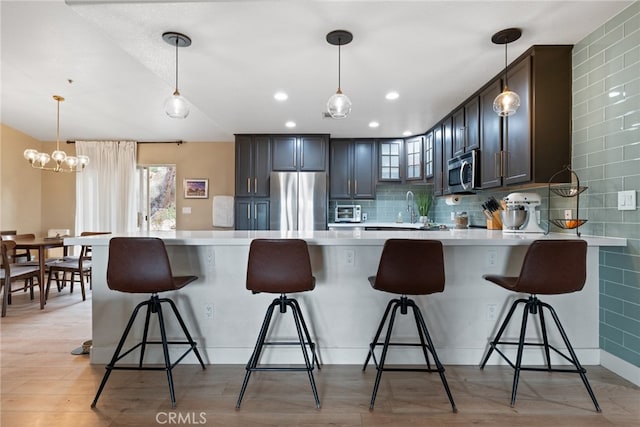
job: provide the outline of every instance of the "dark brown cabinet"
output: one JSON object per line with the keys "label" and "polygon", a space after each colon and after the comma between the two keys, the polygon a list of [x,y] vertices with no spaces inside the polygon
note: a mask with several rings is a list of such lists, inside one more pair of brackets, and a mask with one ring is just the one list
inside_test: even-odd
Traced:
{"label": "dark brown cabinet", "polygon": [[375,139],[332,139],[330,143],[330,199],[375,199],[376,165],[376,154]]}
{"label": "dark brown cabinet", "polygon": [[464,108],[461,108],[454,112],[451,118],[452,122],[451,135],[451,142],[453,147],[452,154],[453,157],[458,156],[464,153],[465,149],[465,133]]}
{"label": "dark brown cabinet", "polygon": [[269,230],[270,225],[269,212],[270,199],[258,198],[237,198],[235,204],[235,230]]}
{"label": "dark brown cabinet", "polygon": [[378,160],[379,169],[378,176],[378,181],[395,182],[402,181],[403,159],[403,152],[404,140],[400,139],[378,139],[378,151],[379,155]]}
{"label": "dark brown cabinet", "polygon": [[[518,94],[521,101],[520,106],[516,113],[500,120],[493,117],[492,104],[494,96],[499,93],[500,77],[497,78],[483,89],[480,95],[481,101],[482,131],[481,146],[482,188],[529,183],[546,183],[554,173],[571,163],[571,89],[572,79],[571,56],[571,46],[533,46],[508,67],[508,87]],[[570,179],[567,174],[559,179]]]}
{"label": "dark brown cabinet", "polygon": [[425,134],[423,142],[423,161],[424,169],[423,167],[424,178],[427,179],[432,178],[434,174],[434,161],[435,163],[434,154],[434,142],[433,131],[430,131]]}
{"label": "dark brown cabinet", "polygon": [[443,179],[442,182],[443,194],[450,194],[451,192],[448,186],[447,173],[447,169],[449,160],[453,158],[453,118],[454,117],[450,116],[442,122],[442,151],[443,155],[442,170]]}
{"label": "dark brown cabinet", "polygon": [[327,153],[328,135],[272,135],[272,171],[325,171],[327,162]]}
{"label": "dark brown cabinet", "polygon": [[453,113],[452,118],[452,132],[453,156],[455,157],[472,150],[479,148],[479,101],[477,96],[473,96],[468,102]]}
{"label": "dark brown cabinet", "polygon": [[501,80],[497,80],[481,91],[479,96],[480,100],[480,127],[482,146],[480,153],[481,165],[481,188],[490,188],[502,186],[502,179],[501,174],[502,168],[501,163],[502,159],[501,155],[502,145],[502,118],[493,111],[493,101],[500,93],[502,89]]}
{"label": "dark brown cabinet", "polygon": [[269,178],[271,170],[271,148],[270,137],[265,135],[236,135],[235,141],[236,159],[236,172],[235,193],[236,197],[269,197]]}
{"label": "dark brown cabinet", "polygon": [[420,135],[405,139],[405,155],[404,159],[405,169],[405,176],[407,181],[411,181],[422,180],[424,176],[423,161],[423,148],[424,136]]}
{"label": "dark brown cabinet", "polygon": [[438,124],[432,129],[433,139],[434,160],[433,173],[434,195],[440,196],[444,194],[444,173],[445,167],[443,161],[444,154],[443,151],[443,128],[442,124]]}

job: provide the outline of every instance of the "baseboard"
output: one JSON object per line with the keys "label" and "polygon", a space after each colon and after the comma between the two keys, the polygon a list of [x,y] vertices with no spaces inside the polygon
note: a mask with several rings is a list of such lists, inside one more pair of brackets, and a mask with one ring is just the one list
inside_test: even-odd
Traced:
{"label": "baseboard", "polygon": [[636,385],[636,386],[640,386],[640,367],[634,365],[626,361],[603,350],[601,350],[600,356],[601,364],[603,367],[613,372]]}

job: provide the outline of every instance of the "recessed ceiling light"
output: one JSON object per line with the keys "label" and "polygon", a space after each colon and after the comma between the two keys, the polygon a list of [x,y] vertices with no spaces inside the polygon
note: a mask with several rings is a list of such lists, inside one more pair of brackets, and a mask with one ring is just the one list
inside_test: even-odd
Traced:
{"label": "recessed ceiling light", "polygon": [[388,100],[395,100],[399,98],[399,93],[395,91],[391,91],[386,94],[385,97]]}
{"label": "recessed ceiling light", "polygon": [[405,130],[403,133],[403,136],[409,136],[413,133],[409,130]]}
{"label": "recessed ceiling light", "polygon": [[286,127],[289,128],[294,128],[296,127],[296,123],[292,121],[287,121],[285,124]]}
{"label": "recessed ceiling light", "polygon": [[374,128],[375,128],[379,127],[380,123],[376,121],[372,121],[369,123],[369,127]]}
{"label": "recessed ceiling light", "polygon": [[278,100],[279,101],[284,101],[288,99],[288,95],[284,92],[280,91],[274,94],[274,99]]}

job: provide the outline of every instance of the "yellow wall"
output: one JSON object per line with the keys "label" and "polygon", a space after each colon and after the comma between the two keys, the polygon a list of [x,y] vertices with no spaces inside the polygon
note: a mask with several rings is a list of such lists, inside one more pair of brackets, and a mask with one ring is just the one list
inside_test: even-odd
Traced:
{"label": "yellow wall", "polygon": [[42,234],[42,188],[41,171],[31,168],[23,156],[23,151],[28,148],[34,148],[40,150],[42,146],[41,142],[8,126],[0,125],[0,230],[7,230],[14,229],[21,233],[31,233]]}
{"label": "yellow wall", "polygon": [[[27,148],[34,148],[48,152],[55,150],[55,142],[40,142],[10,127],[2,125],[0,145],[0,230],[11,229],[45,236],[50,228],[69,228],[72,234],[82,232],[74,230],[75,202],[75,174],[45,172],[30,168],[21,153]],[[234,142],[187,142],[179,145],[173,143],[159,144],[138,144],[138,164],[144,165],[163,164],[175,164],[177,168],[177,228],[181,230],[203,230],[212,229],[212,196],[217,195],[234,195],[235,156]],[[209,178],[209,199],[184,199],[182,183],[185,178]],[[75,153],[75,145],[65,143],[61,148],[69,154]],[[191,214],[182,214],[182,207],[191,207]]]}
{"label": "yellow wall", "polygon": [[[138,164],[143,165],[166,164],[176,164],[177,170],[177,229],[182,230],[212,230],[212,196],[217,195],[234,195],[235,158],[234,143],[226,142],[187,142],[180,145],[174,143],[158,144],[138,144]],[[209,182],[209,199],[183,199],[184,192],[183,183],[185,178],[207,178]],[[182,214],[183,207],[191,207],[191,214]]]}

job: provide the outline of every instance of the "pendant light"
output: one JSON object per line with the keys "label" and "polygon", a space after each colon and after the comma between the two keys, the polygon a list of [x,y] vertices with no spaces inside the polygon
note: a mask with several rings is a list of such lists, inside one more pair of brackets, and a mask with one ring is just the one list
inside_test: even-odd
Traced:
{"label": "pendant light", "polygon": [[521,36],[521,30],[517,28],[510,28],[498,32],[492,36],[492,42],[495,44],[504,44],[505,48],[505,67],[504,88],[501,94],[496,97],[493,104],[493,110],[500,116],[506,117],[515,114],[520,105],[520,99],[519,94],[508,89],[507,70],[507,45],[512,42],[518,40]]}
{"label": "pendant light", "polygon": [[165,111],[168,116],[172,118],[184,119],[188,116],[190,111],[188,102],[181,95],[178,89],[178,47],[187,47],[191,45],[191,39],[187,36],[183,34],[175,32],[165,32],[162,36],[163,40],[176,48],[176,59],[175,64],[176,68],[175,75],[176,80],[174,93],[165,101]]}
{"label": "pendant light", "polygon": [[341,72],[341,46],[350,43],[354,37],[349,31],[341,30],[335,30],[327,34],[326,39],[329,44],[338,46],[338,88],[336,93],[330,97],[327,103],[327,110],[331,117],[335,119],[342,119],[347,117],[351,111],[352,104],[349,98],[342,93],[340,82]]}
{"label": "pendant light", "polygon": [[[64,151],[60,150],[59,142],[60,116],[60,103],[65,100],[62,96],[54,95],[53,98],[57,103],[56,138],[56,150],[50,155],[46,153],[38,151],[34,149],[28,149],[24,151],[23,155],[29,162],[32,167],[38,169],[56,172],[82,172],[89,162],[89,157],[85,155],[72,156],[68,156]],[[56,164],[52,167],[45,166],[53,159]]]}

